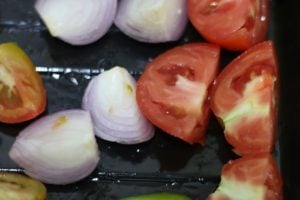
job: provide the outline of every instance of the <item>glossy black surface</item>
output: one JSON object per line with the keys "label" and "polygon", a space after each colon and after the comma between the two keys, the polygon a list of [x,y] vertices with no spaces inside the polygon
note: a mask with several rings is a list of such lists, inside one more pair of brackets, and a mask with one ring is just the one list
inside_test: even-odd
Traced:
{"label": "glossy black surface", "polygon": [[[48,200],[67,199],[73,200],[116,199],[129,195],[163,191],[183,193],[195,199],[204,200],[217,186],[222,165],[235,156],[223,138],[222,130],[213,117],[207,132],[207,145],[203,147],[199,145],[190,146],[157,130],[156,136],[150,141],[139,145],[126,146],[108,142],[98,139],[99,147],[102,153],[99,165],[92,175],[78,183],[66,186],[48,186]],[[179,41],[165,44],[144,44],[130,39],[121,33],[115,26],[100,40],[90,45],[78,47],[71,46],[49,35],[33,8],[33,0],[0,0],[0,42],[15,41],[26,51],[36,65],[44,80],[48,96],[48,106],[45,114],[64,109],[80,107],[82,94],[91,76],[117,65],[124,66],[137,78],[143,70],[146,63],[155,56],[166,50],[179,44],[195,41],[204,41],[189,24],[184,35]],[[269,38],[275,42],[280,69],[281,86],[278,134],[278,140],[274,154],[280,166],[283,179],[285,196],[286,200],[296,200],[300,190],[300,174],[297,153],[300,149],[300,139],[298,117],[300,110],[300,81],[299,77],[300,67],[300,32],[299,13],[300,3],[296,1],[272,0],[272,15],[269,34]],[[0,124],[0,169],[5,170],[19,169],[9,158],[7,154],[18,132],[29,123],[14,125]],[[222,67],[239,53],[222,51]]]}

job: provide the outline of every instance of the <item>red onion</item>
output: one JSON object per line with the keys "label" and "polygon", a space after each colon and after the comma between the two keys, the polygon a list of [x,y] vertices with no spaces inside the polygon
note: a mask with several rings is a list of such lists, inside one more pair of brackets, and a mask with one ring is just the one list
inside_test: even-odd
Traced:
{"label": "red onion", "polygon": [[44,117],[32,123],[19,134],[9,153],[10,158],[16,162],[20,166],[24,168],[26,174],[43,182],[53,184],[66,184],[75,182],[82,179],[90,174],[97,166],[99,159],[99,152],[93,131],[92,122],[89,113],[83,110],[68,110],[55,113]]}
{"label": "red onion", "polygon": [[139,41],[153,43],[158,43],[162,42],[175,41],[181,37],[186,26],[187,22],[186,4],[186,0],[158,0],[154,1],[138,0],[122,0],[119,2],[119,6],[115,20],[116,26],[123,32],[130,37]]}
{"label": "red onion", "polygon": [[35,7],[38,13],[48,28],[52,36],[57,37],[68,43],[75,45],[83,45],[91,43],[97,40],[103,36],[108,30],[111,26],[113,22],[117,8],[117,0],[36,0]]}
{"label": "red onion", "polygon": [[93,78],[89,84],[86,90],[83,98],[82,107],[86,110],[90,111],[92,118],[96,135],[105,140],[116,142],[123,144],[132,144],[144,142],[152,138],[154,134],[154,128],[146,119],[139,110],[136,100],[136,82],[126,69],[119,67],[115,67]]}

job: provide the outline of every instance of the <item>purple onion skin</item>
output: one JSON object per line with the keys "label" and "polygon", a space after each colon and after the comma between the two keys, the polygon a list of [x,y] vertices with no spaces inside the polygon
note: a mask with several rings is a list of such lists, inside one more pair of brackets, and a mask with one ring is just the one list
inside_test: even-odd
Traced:
{"label": "purple onion skin", "polygon": [[[31,124],[19,133],[9,153],[10,158],[21,167],[24,168],[26,174],[45,183],[59,185],[63,185],[76,182],[86,177],[95,170],[100,159],[100,154],[94,135],[90,130],[93,130],[91,119],[89,113],[83,110],[75,109],[73,110],[69,110],[57,112],[41,118]],[[73,126],[71,128],[66,125],[64,128],[64,118],[58,118],[62,116],[66,116],[66,119],[74,124],[78,124],[78,127]],[[53,137],[51,134],[65,134],[63,133],[69,130],[70,137],[65,138],[62,136],[57,135]],[[56,126],[63,126],[57,131],[53,130],[51,129]],[[77,146],[71,146],[74,138],[74,142],[80,144]],[[53,150],[49,151],[45,148],[53,148]],[[46,152],[53,152],[56,154],[54,155]],[[87,132],[83,131],[85,130],[84,125],[86,126]],[[86,122],[88,124],[79,124]],[[83,160],[75,160],[80,158]],[[72,133],[75,136],[72,138]],[[84,148],[90,148],[88,150]]]}
{"label": "purple onion skin", "polygon": [[175,8],[178,9],[171,12],[179,12],[174,16],[170,17],[165,24],[160,27],[155,31],[155,26],[145,24],[142,26],[136,22],[129,21],[130,17],[129,16],[133,13],[139,12],[139,10],[132,9],[129,4],[134,1],[143,1],[141,0],[121,0],[118,6],[118,10],[114,22],[117,27],[125,34],[130,37],[138,41],[148,43],[162,43],[167,42],[176,41],[182,36],[185,29],[188,21],[187,14],[187,4],[186,0],[166,0],[170,2],[170,6],[176,2],[178,6]]}
{"label": "purple onion skin", "polygon": [[[49,30],[51,35],[60,39],[69,44],[74,45],[85,45],[90,44],[98,40],[104,36],[109,30],[113,23],[117,9],[118,4],[118,0],[97,0],[99,3],[97,12],[87,20],[83,22],[79,20],[84,20],[85,18],[90,12],[79,7],[80,14],[84,13],[84,17],[77,19],[76,16],[70,19],[68,23],[63,20],[59,21],[60,25],[54,24],[45,16],[44,16],[47,9],[48,11],[47,4],[50,1],[56,2],[51,0],[37,0],[35,4],[35,8]],[[62,28],[70,24],[73,24],[72,28],[62,32],[56,33],[52,33],[51,30],[52,26],[59,26],[61,30]],[[86,0],[82,3],[91,3],[93,4],[92,0]],[[79,14],[74,12],[74,16]],[[63,0],[61,2],[57,2],[62,4]],[[57,12],[55,9],[53,12]],[[71,7],[70,9],[75,9]],[[57,14],[60,14],[59,11]],[[78,1],[80,0],[73,0]]]}
{"label": "purple onion skin", "polygon": [[[89,111],[93,121],[95,133],[97,136],[105,140],[122,144],[138,144],[150,140],[154,135],[154,126],[143,116],[138,107],[135,96],[135,81],[127,71],[124,68],[116,67],[108,71],[104,72],[91,80],[84,94],[82,102],[82,108]],[[122,90],[124,87],[124,83],[132,87],[132,94],[126,95],[126,91]],[[117,99],[119,106],[113,103]],[[132,106],[128,108],[128,104]],[[108,111],[112,108],[112,112]]]}

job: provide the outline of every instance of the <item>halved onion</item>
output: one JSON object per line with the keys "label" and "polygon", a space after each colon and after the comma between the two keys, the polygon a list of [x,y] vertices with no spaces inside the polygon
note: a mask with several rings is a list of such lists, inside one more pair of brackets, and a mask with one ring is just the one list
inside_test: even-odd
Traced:
{"label": "halved onion", "polygon": [[68,43],[75,45],[83,45],[91,43],[97,40],[103,36],[108,30],[111,26],[113,22],[116,13],[117,7],[117,0],[37,0],[35,4],[35,8],[49,30],[52,36],[57,37]]}
{"label": "halved onion", "polygon": [[90,174],[97,166],[99,159],[99,152],[94,133],[91,118],[88,112],[83,110],[65,110],[44,117],[34,122],[20,132],[9,153],[10,158],[16,162],[20,166],[24,168],[26,174],[39,180],[45,183],[56,184],[66,184],[75,182],[82,179]]}
{"label": "halved onion", "polygon": [[158,43],[162,42],[175,41],[180,38],[186,26],[187,22],[186,0],[120,0],[117,14],[115,20],[115,25],[123,32],[130,37],[139,41],[153,43]]}
{"label": "halved onion", "polygon": [[152,138],[154,134],[154,129],[152,125],[142,114],[139,109],[136,100],[136,84],[134,78],[129,74],[127,70],[121,67],[115,67],[100,74],[92,79],[87,88],[84,95],[82,105],[83,109],[88,110],[91,114],[94,126],[95,134],[105,140],[111,141],[124,144],[134,144],[146,141]]}

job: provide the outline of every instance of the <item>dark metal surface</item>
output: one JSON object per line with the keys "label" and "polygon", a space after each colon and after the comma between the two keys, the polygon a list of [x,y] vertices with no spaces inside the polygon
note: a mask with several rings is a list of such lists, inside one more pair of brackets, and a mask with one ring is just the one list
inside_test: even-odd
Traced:
{"label": "dark metal surface", "polygon": [[[207,144],[203,147],[199,145],[188,145],[157,130],[156,135],[151,141],[137,145],[126,146],[108,142],[98,139],[99,147],[102,153],[100,162],[98,167],[92,175],[80,182],[66,186],[53,186],[47,185],[49,193],[48,200],[68,199],[73,200],[117,199],[128,195],[164,191],[183,193],[195,199],[204,200],[217,186],[222,165],[235,156],[223,138],[222,130],[213,117],[207,132]],[[33,8],[33,0],[0,0],[0,42],[14,41],[18,43],[28,54],[36,65],[44,80],[48,96],[48,106],[45,114],[64,109],[80,107],[82,95],[90,77],[116,65],[124,66],[137,78],[142,72],[146,63],[160,53],[170,48],[183,43],[203,40],[189,24],[184,35],[179,41],[165,44],[146,44],[135,41],[124,36],[115,26],[100,40],[90,45],[75,47],[51,37]],[[300,67],[300,30],[299,15],[300,2],[296,1],[272,1],[272,15],[269,34],[269,38],[275,42],[280,66],[281,89],[280,98],[280,107],[278,133],[278,140],[274,154],[281,168],[284,184],[285,200],[294,200],[300,192],[300,174],[297,153],[300,149],[300,134],[298,133],[299,125],[297,116],[300,111],[300,81],[299,77]],[[14,125],[0,124],[0,169],[5,170],[15,170],[19,169],[9,158],[7,154],[18,132],[30,122]],[[222,51],[222,67],[239,53]]]}

